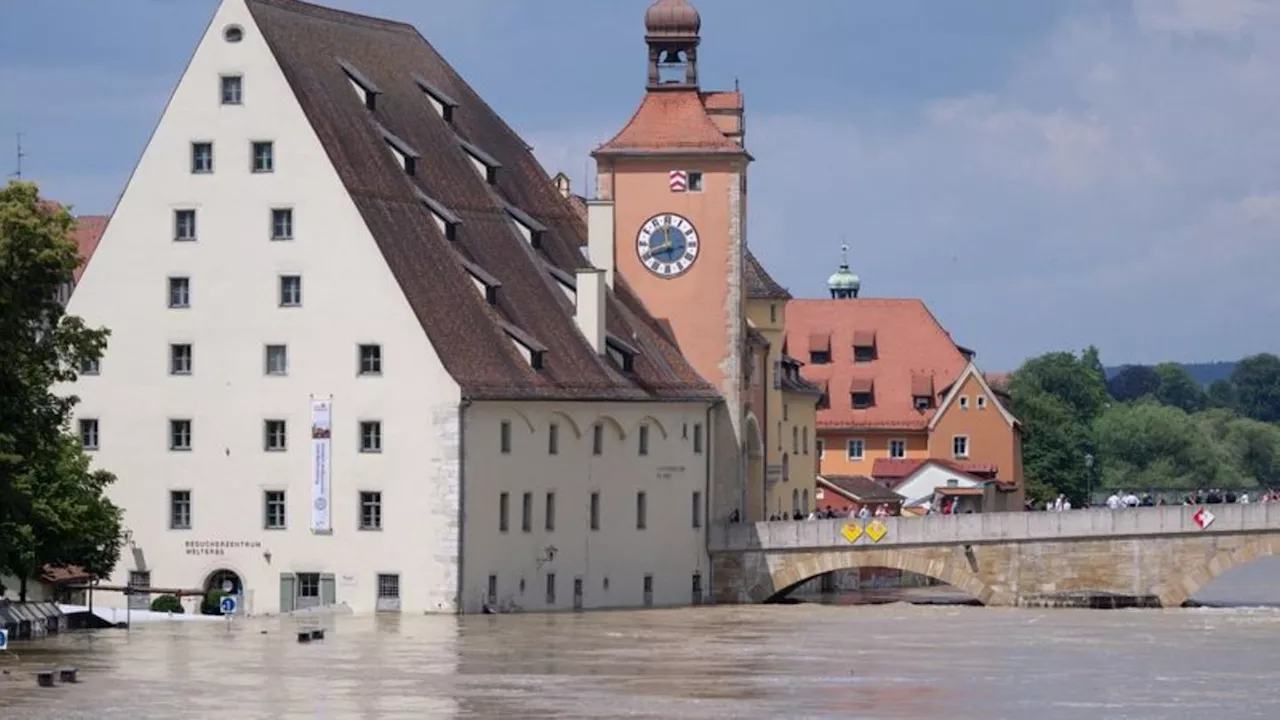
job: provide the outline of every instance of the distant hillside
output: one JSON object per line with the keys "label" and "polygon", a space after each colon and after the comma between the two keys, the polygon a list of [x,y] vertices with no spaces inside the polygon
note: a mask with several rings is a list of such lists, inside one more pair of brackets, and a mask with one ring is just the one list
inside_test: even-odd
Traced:
{"label": "distant hillside", "polygon": [[[1200,383],[1207,385],[1217,380],[1229,378],[1236,365],[1236,361],[1219,361],[1206,363],[1180,363],[1190,375]],[[1113,378],[1124,366],[1106,367],[1107,378]]]}

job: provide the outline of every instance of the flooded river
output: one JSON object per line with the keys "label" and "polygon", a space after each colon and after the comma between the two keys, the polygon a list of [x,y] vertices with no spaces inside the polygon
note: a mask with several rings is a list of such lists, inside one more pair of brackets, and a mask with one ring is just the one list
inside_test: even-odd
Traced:
{"label": "flooded river", "polygon": [[[324,642],[297,644],[294,619],[239,619],[229,628],[221,622],[158,623],[125,630],[63,636],[18,648],[24,665],[76,665],[82,682],[41,689],[14,661],[0,659],[0,718],[76,720],[226,718],[662,718],[994,718],[1016,720],[1213,717],[1217,719],[1280,718],[1280,611],[1270,609],[1090,610],[1017,610],[913,605],[846,606],[805,604],[577,614],[452,617],[332,617]],[[1243,600],[1249,591],[1280,595],[1279,574],[1257,574],[1233,589]],[[1231,586],[1213,585],[1219,595],[1234,592]]]}

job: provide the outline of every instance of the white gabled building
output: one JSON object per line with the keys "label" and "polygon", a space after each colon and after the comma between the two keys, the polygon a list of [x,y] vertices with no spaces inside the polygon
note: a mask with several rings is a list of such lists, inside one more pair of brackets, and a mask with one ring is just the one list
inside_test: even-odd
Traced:
{"label": "white gabled building", "polygon": [[69,302],[69,312],[112,332],[101,366],[75,383],[79,429],[98,466],[118,474],[111,495],[123,507],[130,539],[111,583],[194,590],[231,583],[249,612],[266,614],[333,602],[363,611],[477,612],[487,605],[528,610],[689,604],[710,590],[704,528],[706,521],[712,409],[719,400],[620,280],[614,285],[612,206],[594,203],[588,226],[556,189],[524,143],[411,26],[287,0],[223,0],[179,82]]}

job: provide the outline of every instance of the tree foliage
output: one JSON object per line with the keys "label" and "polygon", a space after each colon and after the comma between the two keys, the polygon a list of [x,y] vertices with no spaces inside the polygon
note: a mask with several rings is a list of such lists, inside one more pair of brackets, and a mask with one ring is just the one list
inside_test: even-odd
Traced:
{"label": "tree foliage", "polygon": [[80,258],[70,235],[74,220],[64,208],[40,201],[34,184],[15,182],[0,191],[0,359],[0,518],[0,568],[24,582],[44,565],[79,565],[100,575],[110,571],[119,556],[120,511],[104,495],[113,478],[107,471],[93,470],[77,439],[69,434],[70,417],[77,398],[56,393],[57,385],[75,380],[83,363],[100,358],[109,332],[86,327],[80,318],[67,315],[58,299],[58,290],[71,281]]}
{"label": "tree foliage", "polygon": [[1113,399],[1121,401],[1131,401],[1150,395],[1155,395],[1160,388],[1161,378],[1153,367],[1142,365],[1125,365],[1107,384],[1107,391]]}

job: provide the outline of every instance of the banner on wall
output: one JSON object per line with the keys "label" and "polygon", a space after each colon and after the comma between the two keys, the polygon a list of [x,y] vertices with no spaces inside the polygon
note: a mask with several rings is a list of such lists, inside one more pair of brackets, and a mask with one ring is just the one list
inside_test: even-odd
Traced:
{"label": "banner on wall", "polygon": [[311,425],[313,470],[311,499],[312,503],[312,521],[311,528],[314,533],[328,533],[332,531],[331,514],[331,485],[332,481],[331,456],[332,396],[311,396]]}

